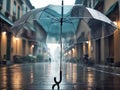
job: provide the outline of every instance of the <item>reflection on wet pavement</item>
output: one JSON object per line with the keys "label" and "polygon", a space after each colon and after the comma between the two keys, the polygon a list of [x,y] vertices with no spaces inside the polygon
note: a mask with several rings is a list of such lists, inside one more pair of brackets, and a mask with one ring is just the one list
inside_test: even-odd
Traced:
{"label": "reflection on wet pavement", "polygon": [[[0,67],[0,90],[52,90],[52,86],[54,83],[54,77],[56,77],[58,81],[59,79],[59,63],[53,62],[49,63],[39,63],[25,64],[8,66]],[[79,65],[81,64],[64,63],[63,66],[62,71],[63,69],[63,79],[61,84],[60,85],[60,90],[120,90],[120,76],[113,75],[108,73],[100,72],[93,69],[90,68],[92,67],[86,67]],[[57,90],[56,87],[54,88]]]}

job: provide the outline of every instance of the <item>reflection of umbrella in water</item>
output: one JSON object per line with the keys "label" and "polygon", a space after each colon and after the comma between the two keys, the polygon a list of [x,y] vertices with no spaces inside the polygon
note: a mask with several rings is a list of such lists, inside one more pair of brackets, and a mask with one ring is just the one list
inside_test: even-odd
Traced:
{"label": "reflection of umbrella in water", "polygon": [[[28,32],[32,32],[36,34],[34,39],[36,39],[36,36],[38,41],[40,37],[41,39],[40,35],[45,34],[42,36],[46,35],[50,37],[54,37],[57,40],[59,40],[61,49],[60,56],[60,81],[56,81],[56,78],[54,78],[54,80],[56,84],[53,85],[53,89],[55,85],[57,85],[59,89],[59,83],[61,82],[62,78],[62,42],[62,38],[66,39],[68,37],[74,37],[78,29],[78,25],[82,22],[88,27],[89,27],[89,30],[85,30],[79,31],[80,35],[80,36],[82,39],[82,41],[90,39],[85,36],[88,31],[91,35],[91,39],[93,39],[100,38],[102,35],[101,30],[100,32],[99,28],[104,26],[105,28],[109,28],[104,31],[105,32],[104,36],[106,36],[110,35],[114,32],[115,28],[114,24],[104,15],[101,13],[95,10],[88,8],[85,7],[80,5],[72,6],[64,6],[63,8],[63,0],[62,2],[62,6],[50,5],[46,7],[38,9],[35,9],[31,11],[26,14],[19,20],[18,20],[12,28],[11,31],[17,36],[28,38],[22,35],[23,33],[24,35],[24,30],[25,28]],[[98,29],[100,35],[96,35],[98,36],[94,35],[99,33],[96,31],[94,31]],[[43,34],[38,34],[38,32],[41,33]],[[110,33],[105,33],[108,31]],[[16,31],[17,29],[17,33]]]}

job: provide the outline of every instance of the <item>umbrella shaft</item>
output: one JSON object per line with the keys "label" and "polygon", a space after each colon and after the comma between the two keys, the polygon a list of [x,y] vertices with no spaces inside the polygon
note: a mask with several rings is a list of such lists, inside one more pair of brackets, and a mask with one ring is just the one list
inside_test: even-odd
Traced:
{"label": "umbrella shaft", "polygon": [[61,48],[60,53],[60,71],[62,71],[62,31],[63,19],[63,8],[64,10],[63,5],[63,0],[62,0],[62,4],[61,13],[61,17],[60,24],[61,22],[60,29],[60,50]]}
{"label": "umbrella shaft", "polygon": [[62,25],[61,23],[60,35],[60,70],[62,70]]}

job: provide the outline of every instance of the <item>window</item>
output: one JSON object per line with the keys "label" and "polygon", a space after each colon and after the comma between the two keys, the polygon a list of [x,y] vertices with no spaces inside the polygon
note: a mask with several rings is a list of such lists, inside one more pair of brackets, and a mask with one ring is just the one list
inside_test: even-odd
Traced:
{"label": "window", "polygon": [[84,1],[83,5],[86,6],[88,5],[88,1],[86,0],[84,0]]}
{"label": "window", "polygon": [[3,0],[0,0],[0,11],[2,8]]}
{"label": "window", "polygon": [[24,4],[22,6],[22,14],[23,16],[26,12],[26,8]]}
{"label": "window", "polygon": [[96,0],[93,0],[93,6],[95,6],[96,2]]}
{"label": "window", "polygon": [[0,0],[0,5],[4,4],[3,3],[3,0]]}
{"label": "window", "polygon": [[83,4],[83,0],[76,0],[75,4]]}
{"label": "window", "polygon": [[13,15],[16,15],[16,2],[14,1],[13,11]]}
{"label": "window", "polygon": [[6,10],[9,12],[10,12],[11,2],[11,0],[7,0]]}
{"label": "window", "polygon": [[20,17],[20,6],[18,6],[18,20]]}
{"label": "window", "polygon": [[26,8],[26,13],[28,10],[26,6]]}
{"label": "window", "polygon": [[91,0],[87,3],[89,3],[88,6],[89,7],[91,8],[92,6],[92,0]]}
{"label": "window", "polygon": [[22,3],[22,15],[24,15],[24,5]]}

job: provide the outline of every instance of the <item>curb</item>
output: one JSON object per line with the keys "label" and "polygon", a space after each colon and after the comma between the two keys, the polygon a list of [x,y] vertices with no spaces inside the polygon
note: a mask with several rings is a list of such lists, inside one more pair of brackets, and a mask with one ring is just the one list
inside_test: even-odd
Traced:
{"label": "curb", "polygon": [[97,69],[109,72],[117,73],[120,74],[120,67],[116,67],[104,65],[95,65],[94,67]]}

